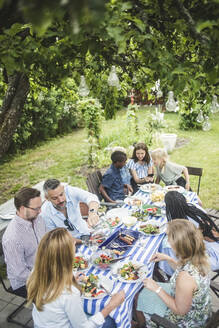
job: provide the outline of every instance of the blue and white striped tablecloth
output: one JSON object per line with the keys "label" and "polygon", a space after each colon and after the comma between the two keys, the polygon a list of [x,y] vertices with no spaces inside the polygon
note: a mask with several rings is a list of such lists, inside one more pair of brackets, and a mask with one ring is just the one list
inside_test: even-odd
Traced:
{"label": "blue and white striped tablecloth", "polygon": [[[132,310],[134,297],[139,290],[140,290],[142,286],[142,282],[132,283],[126,283],[118,281],[114,281],[113,292],[117,292],[120,290],[124,290],[126,296],[124,302],[117,308],[111,312],[110,316],[114,318],[118,328],[130,328],[131,326]],[[165,234],[162,234],[157,236],[148,236],[144,247],[139,246],[138,244],[134,245],[130,250],[128,259],[146,264],[148,264],[151,257],[157,250]],[[97,300],[97,299],[92,300],[84,299],[84,308],[85,312],[90,314],[94,314],[100,311],[107,304],[109,300],[109,296],[106,296],[102,299]],[[112,279],[110,270],[100,270],[93,266],[89,269],[88,274],[92,273],[96,275],[100,274]],[[136,197],[139,196],[144,199],[145,203],[150,204],[151,202],[148,194],[141,191],[136,192]],[[192,192],[188,192],[186,196],[187,196],[192,203],[197,203],[197,195]],[[80,251],[84,254],[91,254],[91,251],[84,245],[80,247]],[[150,263],[149,268],[148,277],[151,277],[153,272],[153,265]],[[155,217],[160,222],[165,222],[167,217],[163,216],[164,217]],[[137,224],[131,228],[136,231],[140,223],[136,223]],[[123,228],[122,224],[119,228]],[[125,207],[129,207],[127,204]]]}

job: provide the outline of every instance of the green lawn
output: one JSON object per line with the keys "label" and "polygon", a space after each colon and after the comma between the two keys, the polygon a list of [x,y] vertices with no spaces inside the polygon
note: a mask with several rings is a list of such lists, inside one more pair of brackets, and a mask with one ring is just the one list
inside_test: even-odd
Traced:
{"label": "green lawn", "polygon": [[[2,161],[0,165],[0,204],[13,197],[15,192],[23,186],[30,186],[50,177],[54,177],[80,187],[86,188],[85,179],[89,169],[86,164],[88,145],[86,141],[86,131],[83,129],[79,129],[66,136],[57,138],[47,142],[40,146],[15,156],[9,160]],[[171,160],[184,165],[202,167],[204,171],[201,183],[200,196],[205,208],[212,208],[219,209],[219,186],[218,182],[219,156],[218,136],[219,134],[219,113],[211,117],[212,128],[209,132],[199,131],[183,131],[178,129],[178,115],[174,113],[165,113],[165,118],[168,124],[167,131],[177,133],[178,137],[188,139],[189,143],[182,147],[175,150],[170,156]],[[115,120],[103,122],[101,141],[101,145],[106,148],[107,144],[128,146],[131,139],[127,132],[126,123],[126,113],[124,109],[118,113]],[[148,109],[140,108],[139,113],[140,136],[137,141],[144,140],[144,126],[148,113]],[[110,153],[102,150],[98,152],[99,163],[97,167],[107,167],[110,163],[109,157]],[[196,190],[197,177],[191,178],[191,186]],[[153,144],[152,149],[157,145]]]}

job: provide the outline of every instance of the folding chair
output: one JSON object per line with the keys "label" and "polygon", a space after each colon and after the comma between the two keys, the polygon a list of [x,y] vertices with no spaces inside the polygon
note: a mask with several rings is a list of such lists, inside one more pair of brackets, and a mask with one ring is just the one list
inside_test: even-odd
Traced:
{"label": "folding chair", "polygon": [[198,182],[197,194],[199,195],[200,188],[200,184],[203,171],[203,168],[192,167],[188,167],[187,165],[188,172],[190,176],[191,175],[198,176],[199,177]]}
{"label": "folding chair", "polygon": [[[8,315],[7,320],[9,322],[19,325],[19,326],[27,328],[28,327],[27,325],[28,323],[31,319],[25,324],[22,323],[14,319],[15,316],[24,309],[24,306],[26,303],[27,302],[25,298],[24,301],[12,312]],[[6,292],[11,294],[15,296],[17,296],[14,292],[12,288],[11,287],[7,287],[2,276],[0,274],[0,281],[3,287]],[[3,257],[3,254],[2,243],[0,243],[0,257]]]}

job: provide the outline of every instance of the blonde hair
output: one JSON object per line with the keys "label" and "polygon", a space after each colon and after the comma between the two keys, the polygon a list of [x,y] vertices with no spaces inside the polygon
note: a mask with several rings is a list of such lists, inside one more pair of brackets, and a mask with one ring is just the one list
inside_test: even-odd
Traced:
{"label": "blonde hair", "polygon": [[33,302],[38,310],[42,312],[43,305],[54,301],[62,292],[65,288],[70,292],[73,285],[80,290],[80,288],[76,282],[72,272],[72,265],[74,257],[74,245],[73,238],[65,228],[57,228],[45,234],[39,245],[36,257],[34,268],[27,282],[28,304]]}
{"label": "blonde hair", "polygon": [[155,158],[153,159],[158,159],[166,161],[168,160],[168,155],[165,149],[163,148],[158,148],[156,149],[152,151],[151,150],[151,155],[152,159]]}
{"label": "blonde hair", "polygon": [[200,229],[196,228],[194,224],[188,220],[182,219],[176,219],[169,222],[167,232],[168,237],[168,241],[170,242],[173,247],[176,254],[179,260],[179,264],[182,266],[186,264],[189,260],[197,269],[204,277],[209,271],[210,267],[205,247],[203,240],[203,236]]}

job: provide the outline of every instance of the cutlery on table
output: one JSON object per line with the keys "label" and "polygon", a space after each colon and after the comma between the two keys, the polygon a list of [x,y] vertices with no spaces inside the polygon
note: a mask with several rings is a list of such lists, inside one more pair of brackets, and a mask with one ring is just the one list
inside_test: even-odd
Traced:
{"label": "cutlery on table", "polygon": [[129,255],[128,255],[121,257],[110,260],[110,263],[116,263],[116,262],[124,259],[125,258],[129,257]]}
{"label": "cutlery on table", "polygon": [[134,245],[125,245],[113,244],[108,245],[111,247],[109,248],[122,248],[131,247]]}

